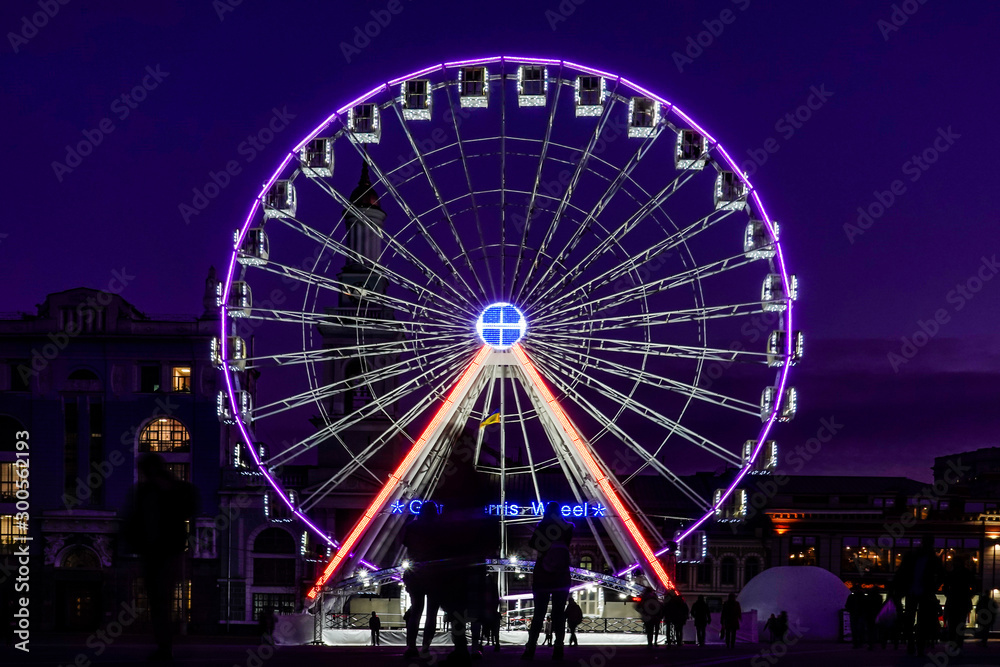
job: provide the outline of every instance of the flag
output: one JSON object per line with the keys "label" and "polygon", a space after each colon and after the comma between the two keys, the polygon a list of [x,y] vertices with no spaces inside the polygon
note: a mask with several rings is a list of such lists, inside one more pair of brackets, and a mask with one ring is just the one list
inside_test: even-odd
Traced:
{"label": "flag", "polygon": [[500,419],[499,409],[492,413],[484,420],[480,423],[480,428],[484,428],[489,425],[496,423],[500,423],[501,417]]}

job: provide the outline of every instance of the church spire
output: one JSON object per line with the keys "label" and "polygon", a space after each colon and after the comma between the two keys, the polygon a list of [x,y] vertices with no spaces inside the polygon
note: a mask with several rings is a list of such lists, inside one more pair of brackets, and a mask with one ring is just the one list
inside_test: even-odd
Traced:
{"label": "church spire", "polygon": [[368,163],[363,161],[361,175],[357,186],[351,194],[350,199],[351,203],[356,207],[360,209],[377,209],[381,210],[378,197],[371,182]]}

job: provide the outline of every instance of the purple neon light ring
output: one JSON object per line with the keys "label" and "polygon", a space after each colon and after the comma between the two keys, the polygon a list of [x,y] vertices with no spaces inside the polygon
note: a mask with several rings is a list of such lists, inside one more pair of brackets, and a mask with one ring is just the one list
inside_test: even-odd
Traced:
{"label": "purple neon light ring", "polygon": [[[229,405],[240,433],[255,463],[271,487],[292,513],[312,532],[331,547],[338,547],[338,543],[331,538],[294,505],[273,475],[261,462],[248,429],[241,416],[228,363],[228,340],[229,320],[227,304],[237,265],[237,255],[247,233],[254,221],[263,198],[302,148],[353,107],[402,82],[438,71],[473,65],[485,65],[503,62],[552,65],[612,80],[664,105],[664,116],[673,113],[689,127],[702,135],[708,144],[720,154],[731,171],[738,175],[747,188],[748,202],[752,201],[771,238],[775,240],[775,262],[787,297],[791,282],[784,255],[773,224],[764,207],[758,192],[717,140],[681,110],[661,96],[621,76],[566,60],[512,56],[493,56],[481,58],[446,62],[419,69],[381,84],[339,108],[302,139],[277,167],[254,200],[237,235],[222,288],[220,303],[220,346]],[[776,386],[778,396],[767,419],[762,425],[755,445],[749,459],[741,468],[729,486],[704,514],[682,532],[678,540],[684,540],[710,518],[731,495],[756,461],[782,408],[794,348],[793,300],[788,298],[785,313],[785,359],[790,361],[780,369]],[[619,576],[637,568],[640,564],[636,563],[620,572]],[[362,561],[365,566],[378,569],[376,565]],[[656,553],[661,556],[668,548],[663,548]]]}

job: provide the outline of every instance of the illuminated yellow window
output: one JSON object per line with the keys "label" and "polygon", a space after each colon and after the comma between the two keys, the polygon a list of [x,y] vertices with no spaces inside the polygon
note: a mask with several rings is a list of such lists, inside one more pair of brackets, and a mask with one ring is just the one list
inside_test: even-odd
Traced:
{"label": "illuminated yellow window", "polygon": [[191,392],[191,366],[174,366],[172,369],[172,391],[177,392]]}
{"label": "illuminated yellow window", "polygon": [[162,453],[185,452],[190,451],[190,434],[181,422],[172,418],[158,418],[149,423],[141,432],[139,438],[139,452],[158,452]]}

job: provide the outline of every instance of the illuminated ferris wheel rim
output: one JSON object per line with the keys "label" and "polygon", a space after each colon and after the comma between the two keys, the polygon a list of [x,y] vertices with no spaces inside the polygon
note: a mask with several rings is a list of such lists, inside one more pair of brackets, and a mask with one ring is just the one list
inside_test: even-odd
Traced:
{"label": "illuminated ferris wheel rim", "polygon": [[[245,220],[238,231],[233,252],[221,290],[220,357],[228,362],[228,346],[229,316],[227,310],[227,299],[234,281],[237,264],[237,254],[261,206],[263,198],[304,147],[337,120],[346,116],[349,110],[406,81],[444,70],[501,63],[524,65],[557,66],[616,82],[663,105],[665,114],[674,113],[690,127],[702,135],[710,148],[718,152],[732,171],[745,185],[747,199],[752,201],[773,242],[775,262],[784,287],[790,285],[791,281],[775,225],[769,217],[758,192],[718,141],[675,105],[659,95],[621,76],[567,60],[513,56],[494,56],[482,58],[444,62],[410,72],[381,84],[341,107],[301,140],[281,162],[252,203]],[[727,500],[751,468],[764,447],[775,421],[779,418],[781,400],[776,400],[758,435],[756,444],[747,461],[708,510],[685,529],[677,539],[683,540],[710,518]],[[281,485],[262,462],[254,447],[248,447],[254,462],[271,487],[294,514],[316,535],[333,547],[340,546],[291,502]],[[255,442],[239,413],[232,375],[224,363],[225,391],[238,430],[246,443]],[[775,389],[778,397],[785,396],[791,364],[786,362],[781,368]],[[787,299],[784,330],[793,333],[793,299]],[[782,341],[786,360],[793,358],[794,336],[789,333]],[[637,563],[622,571],[621,575],[637,567]],[[362,561],[366,566],[376,568],[372,564]],[[656,555],[665,553],[665,548]]]}

